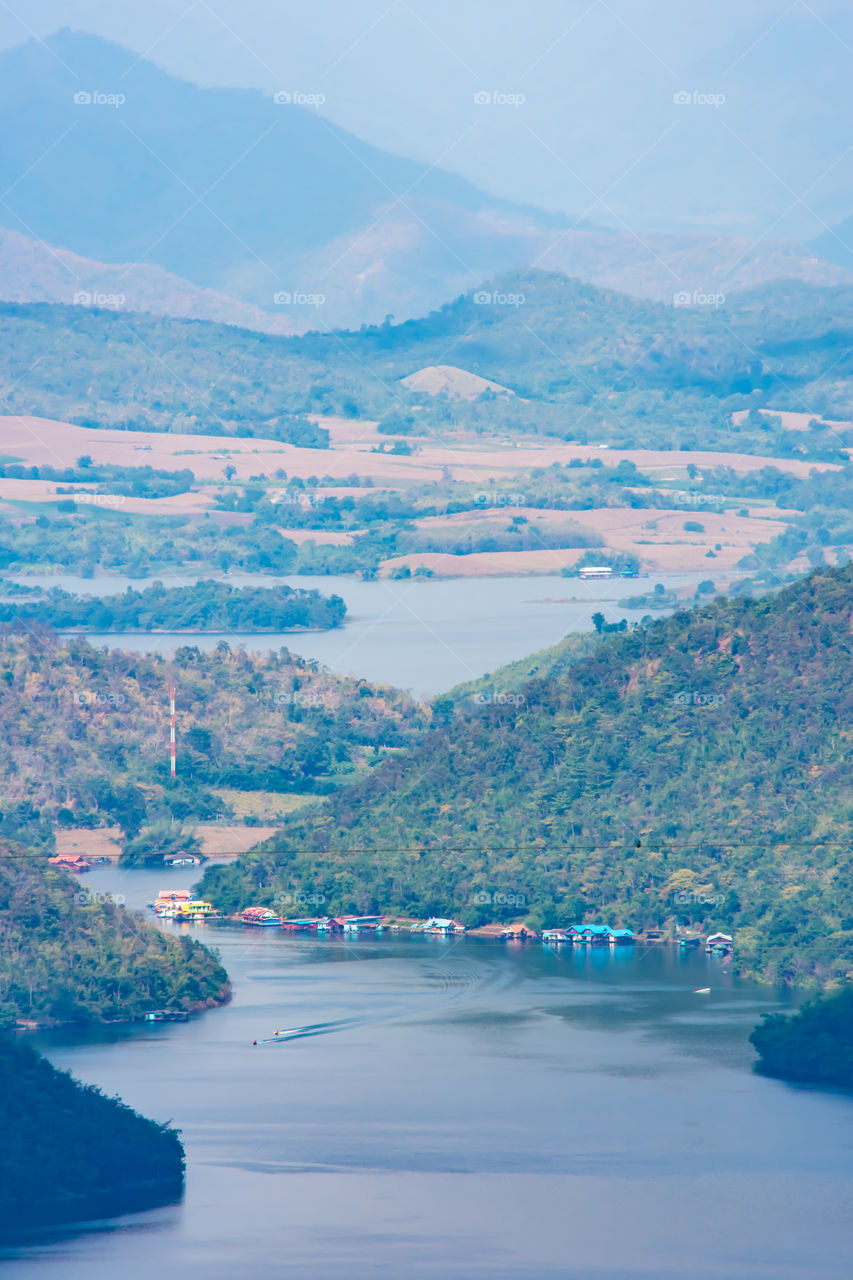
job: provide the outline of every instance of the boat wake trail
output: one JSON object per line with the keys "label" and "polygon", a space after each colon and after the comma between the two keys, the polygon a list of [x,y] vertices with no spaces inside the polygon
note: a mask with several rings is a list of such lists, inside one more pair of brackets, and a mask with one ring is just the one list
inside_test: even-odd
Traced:
{"label": "boat wake trail", "polygon": [[307,1024],[303,1026],[278,1030],[272,1036],[262,1039],[259,1044],[274,1044],[307,1037],[327,1034],[364,1024],[365,1019],[355,1017],[311,1024]]}
{"label": "boat wake trail", "polygon": [[[399,992],[389,1001],[381,999],[379,1008],[359,1015],[279,1029],[273,1034],[253,1043],[261,1045],[272,1045],[315,1036],[327,1035],[384,1023],[405,1022],[436,1018],[479,1000],[487,993],[493,994],[506,988],[512,980],[509,974],[501,968],[485,970],[480,966],[446,968],[430,965],[422,974],[422,984],[408,991],[405,1000],[401,1002]],[[391,994],[383,992],[383,998]]]}

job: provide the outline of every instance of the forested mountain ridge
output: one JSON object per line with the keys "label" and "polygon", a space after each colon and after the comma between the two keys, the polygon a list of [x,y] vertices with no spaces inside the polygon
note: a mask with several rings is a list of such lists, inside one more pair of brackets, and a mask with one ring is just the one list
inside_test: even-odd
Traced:
{"label": "forested mountain ridge", "polygon": [[[583,442],[607,440],[622,447],[709,448],[768,453],[770,424],[732,423],[731,413],[769,404],[847,421],[852,379],[853,286],[826,288],[782,281],[712,303],[669,305],[636,299],[551,272],[532,270],[501,275],[419,319],[364,327],[357,331],[279,337],[202,321],[185,321],[82,307],[0,304],[0,378],[8,390],[1,406],[5,413],[44,416],[82,425],[264,438],[324,449],[330,434],[307,415],[339,414],[349,418],[380,419],[389,433],[408,434],[460,427],[493,436],[507,431],[552,435]],[[470,403],[447,395],[425,395],[401,382],[406,376],[451,358],[460,367],[511,388],[515,397],[486,394]],[[809,434],[789,432],[772,447],[794,446],[808,456]],[[833,460],[845,462],[836,431]]]}
{"label": "forested mountain ridge", "polygon": [[[557,433],[558,406],[568,427],[567,411],[595,406],[593,420],[580,419],[595,439],[612,438],[623,447],[650,441],[644,420],[654,406],[660,440],[673,431],[684,442],[701,412],[707,427],[720,424],[743,397],[744,408],[772,395],[780,406],[790,396],[790,407],[837,417],[847,416],[851,367],[849,336],[853,330],[853,286],[822,288],[791,281],[779,281],[733,296],[675,295],[673,305],[641,300],[539,269],[502,275],[422,318],[394,326],[372,326],[343,337],[348,351],[387,379],[451,358],[458,366],[506,386],[547,414],[538,429]],[[525,408],[515,400],[487,397],[468,412],[474,426],[489,413],[494,421],[524,420]],[[306,353],[325,340],[320,334],[301,338]]]}
{"label": "forested mountain ridge", "polygon": [[[363,141],[321,113],[325,94],[200,87],[167,73],[139,54],[94,35],[65,30],[0,54],[0,108],[20,125],[0,142],[0,181],[15,190],[3,213],[3,224],[53,245],[103,262],[157,265],[182,280],[301,320],[318,314],[297,296],[316,293],[319,281],[337,315],[380,317],[417,298],[446,296],[474,272],[483,274],[529,260],[531,235],[566,226],[569,220],[498,198],[438,165],[406,159]],[[389,224],[422,225],[417,252],[393,256],[394,237],[385,218],[396,213]],[[365,277],[359,280],[360,254],[352,264],[348,254],[379,223],[383,233]],[[27,110],[37,85],[39,111]],[[135,282],[132,275],[121,282],[128,295]],[[290,196],[282,199],[282,174]],[[97,99],[113,99],[106,111]]]}
{"label": "forested mountain ridge", "polygon": [[513,699],[437,709],[433,728],[413,751],[388,762],[325,809],[289,821],[267,851],[206,875],[205,890],[227,907],[299,885],[322,891],[334,907],[462,915],[468,922],[505,916],[494,896],[512,890],[535,924],[607,917],[638,927],[677,922],[734,931],[738,964],[769,980],[824,979],[847,971],[853,962],[853,859],[849,851],[853,796],[851,664],[853,660],[853,567],[816,572],[774,596],[722,600],[625,633],[605,636],[590,656],[518,688]]}

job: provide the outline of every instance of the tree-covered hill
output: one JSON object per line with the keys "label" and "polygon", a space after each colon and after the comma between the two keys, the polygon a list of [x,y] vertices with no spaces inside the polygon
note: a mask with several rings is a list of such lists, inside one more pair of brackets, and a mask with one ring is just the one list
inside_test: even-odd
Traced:
{"label": "tree-covered hill", "polygon": [[[228,808],[212,787],[300,792],[328,789],[411,742],[427,721],[425,710],[402,692],[330,673],[286,651],[264,657],[230,649],[224,642],[207,654],[188,644],[169,661],[160,656],[94,648],[83,639],[63,640],[36,627],[30,633],[0,635],[0,836],[25,830],[31,843],[50,838],[49,822],[82,826],[117,823],[134,836],[145,821],[210,819]],[[169,781],[169,686],[176,687],[178,763],[177,784]]]}
{"label": "tree-covered hill", "polygon": [[[787,390],[793,400],[790,407],[828,413],[830,400],[844,418],[849,408],[850,336],[853,331],[853,287],[822,288],[788,281],[763,286],[738,296],[699,299],[672,306],[640,300],[551,272],[529,270],[505,275],[459,297],[425,317],[396,325],[373,326],[338,336],[342,350],[388,380],[445,360],[450,349],[456,365],[507,386],[537,407],[527,410],[523,401],[491,396],[481,397],[465,415],[463,404],[454,405],[455,420],[477,422],[540,419],[545,406],[561,406],[566,428],[589,427],[595,440],[621,420],[620,443],[634,431],[640,444],[652,404],[659,432],[678,426],[672,407],[694,414],[701,408],[708,423],[732,428],[724,411],[740,397],[747,408],[769,394],[780,408]],[[292,340],[291,350],[318,358],[331,340],[323,334]],[[546,409],[543,426],[555,430],[557,419]],[[587,417],[566,416],[566,410],[588,409]]]}
{"label": "tree-covered hill", "polygon": [[811,1000],[794,1015],[777,1014],[765,1015],[763,1022],[756,1027],[750,1038],[759,1055],[758,1070],[765,1074],[800,1082],[853,1088],[853,988],[848,986],[829,995]]}
{"label": "tree-covered hill", "polygon": [[176,1131],[144,1118],[122,1103],[54,1068],[29,1045],[0,1034],[0,1238],[13,1238],[26,1229],[83,1219],[93,1219],[150,1208],[178,1200],[183,1192],[184,1170],[183,1148]]}
{"label": "tree-covered hill", "polygon": [[214,1004],[228,997],[228,975],[210,951],[189,937],[172,938],[116,903],[86,897],[69,873],[46,866],[45,858],[5,845],[0,850],[0,1023],[8,1025],[18,1021],[61,1021],[88,1023],[132,1018],[154,1008],[191,1010]]}
{"label": "tree-covered hill", "polygon": [[[291,409],[295,398],[309,404],[312,384],[325,378],[321,364],[292,360],[285,339],[202,321],[184,321],[75,306],[1,303],[0,308],[0,370],[4,387],[3,412],[41,415],[86,425],[229,436],[258,436],[319,449],[328,448],[329,433]],[[45,361],[39,373],[32,364],[40,354]]]}
{"label": "tree-covered hill", "polygon": [[814,573],[774,596],[726,599],[622,634],[605,635],[589,656],[520,685],[514,698],[437,707],[433,727],[411,754],[397,756],[323,809],[290,820],[269,851],[207,874],[204,888],[226,907],[298,886],[322,891],[333,906],[460,915],[469,921],[502,916],[494,894],[522,895],[533,922],[556,924],[605,916],[638,927],[676,921],[735,933],[737,962],[746,970],[771,979],[797,980],[843,973],[853,964],[851,823],[853,819],[853,691],[853,566]]}
{"label": "tree-covered hill", "polygon": [[44,600],[0,603],[0,623],[39,623],[59,630],[112,631],[156,630],[197,632],[326,630],[342,625],[347,609],[339,595],[327,597],[315,590],[295,589],[287,586],[238,588],[222,582],[201,580],[190,587],[166,587],[159,581],[140,591],[129,588],[121,595],[98,597],[75,595],[54,587]]}

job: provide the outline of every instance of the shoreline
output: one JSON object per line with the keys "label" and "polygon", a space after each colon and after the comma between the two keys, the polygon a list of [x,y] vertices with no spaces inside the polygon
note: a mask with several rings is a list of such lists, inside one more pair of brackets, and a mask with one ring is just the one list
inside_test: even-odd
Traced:
{"label": "shoreline", "polygon": [[182,628],[149,628],[142,630],[122,630],[110,628],[97,628],[85,626],[57,629],[57,635],[70,636],[85,634],[138,636],[157,635],[215,636],[256,635],[322,634],[341,629],[347,624],[341,623],[326,627],[298,627],[282,628],[270,627],[245,629],[237,625],[227,630],[186,629]]}
{"label": "shoreline", "polygon": [[[97,1020],[53,1019],[40,1020],[36,1019],[20,1021],[10,1028],[14,1034],[57,1030],[64,1027],[97,1027],[124,1026],[146,1022],[146,1013],[138,1013],[126,1017]],[[208,1011],[221,1008],[230,1003],[233,998],[233,990],[230,978],[215,996],[210,996],[205,1000],[196,1002],[186,1009],[170,1011],[185,1014],[188,1019]]]}

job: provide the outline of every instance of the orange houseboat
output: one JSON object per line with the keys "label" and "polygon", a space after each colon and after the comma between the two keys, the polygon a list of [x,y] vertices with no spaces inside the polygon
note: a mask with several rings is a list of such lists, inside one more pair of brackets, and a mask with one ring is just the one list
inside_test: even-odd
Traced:
{"label": "orange houseboat", "polygon": [[91,867],[91,863],[80,855],[58,855],[53,856],[48,859],[49,864],[73,873],[81,873],[88,872]]}

